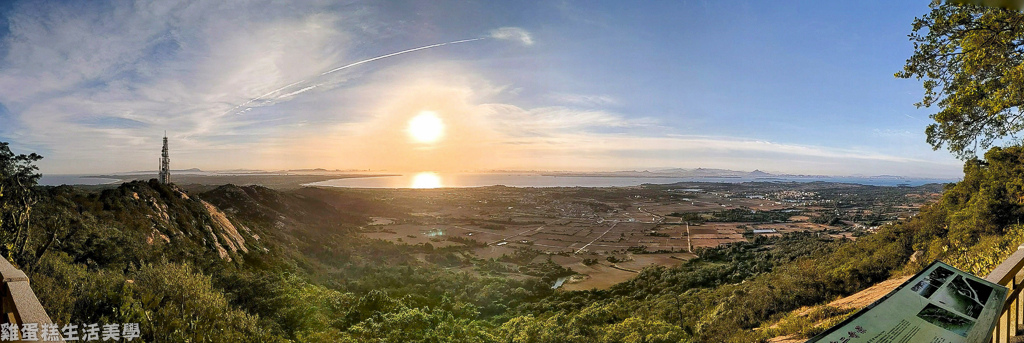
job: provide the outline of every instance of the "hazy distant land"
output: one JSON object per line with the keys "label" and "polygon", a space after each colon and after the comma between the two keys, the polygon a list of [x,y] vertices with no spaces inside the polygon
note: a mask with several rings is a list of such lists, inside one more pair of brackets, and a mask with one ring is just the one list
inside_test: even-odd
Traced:
{"label": "hazy distant land", "polygon": [[[439,174],[440,178],[444,180],[439,187],[475,187],[497,185],[517,187],[615,187],[684,182],[811,182],[817,181],[888,186],[954,182],[954,179],[920,178],[887,175],[871,176],[839,176],[776,174],[755,170],[750,172],[720,169],[697,168],[693,169],[674,168],[657,170],[598,172],[545,171],[494,171]],[[194,169],[172,170],[172,179],[176,184],[188,188],[199,188],[226,184],[247,185],[260,185],[271,188],[287,190],[306,186],[319,186],[361,188],[410,188],[408,180],[415,177],[418,173],[376,173],[354,170],[302,169],[274,171],[249,170],[207,171]],[[134,180],[149,180],[157,177],[156,171],[133,171],[133,172],[96,175],[46,175],[40,184],[52,186],[69,184],[93,188],[106,188]]]}
{"label": "hazy distant land", "polygon": [[[172,174],[172,182],[184,188],[193,189],[197,186],[214,186],[227,184],[244,185],[261,185],[265,187],[283,190],[299,188],[304,184],[337,179],[379,176],[392,176],[396,174],[346,174],[338,173],[330,174],[326,173],[316,174],[282,174],[266,172],[250,172],[252,173],[222,174],[207,173],[201,174]],[[141,174],[120,174],[77,176],[78,179],[91,179],[114,180],[113,182],[95,183],[87,183],[91,187],[100,188],[116,186],[123,182],[154,179],[158,177],[156,173],[145,173]],[[62,182],[55,184],[43,182],[43,185],[56,185],[74,182],[73,176],[53,179]]]}

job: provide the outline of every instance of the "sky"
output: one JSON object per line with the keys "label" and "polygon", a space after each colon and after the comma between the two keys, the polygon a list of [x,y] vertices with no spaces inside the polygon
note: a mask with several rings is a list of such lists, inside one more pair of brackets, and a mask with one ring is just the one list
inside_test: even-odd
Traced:
{"label": "sky", "polygon": [[[0,3],[0,138],[19,153],[38,152],[43,174],[101,173],[156,169],[164,131],[169,138],[172,168],[281,170],[307,168],[388,171],[564,170],[583,171],[644,170],[698,167],[797,174],[959,177],[963,165],[945,150],[933,151],[923,135],[933,109],[914,108],[924,92],[919,81],[893,78],[914,50],[907,37],[913,19],[928,12],[928,1],[538,1],[441,1],[188,1],[17,1]],[[409,122],[425,111],[437,116],[443,130],[433,142],[417,141]]]}

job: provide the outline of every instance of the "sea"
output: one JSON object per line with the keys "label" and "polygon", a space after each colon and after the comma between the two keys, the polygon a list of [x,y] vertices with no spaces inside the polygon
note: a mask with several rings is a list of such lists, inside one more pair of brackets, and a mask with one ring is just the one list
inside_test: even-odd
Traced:
{"label": "sea", "polygon": [[90,177],[89,175],[71,174],[43,174],[38,183],[39,185],[48,186],[71,185],[100,185],[118,183],[122,181],[118,179],[106,178]]}
{"label": "sea", "polygon": [[[867,177],[829,177],[825,176],[748,178],[736,177],[636,177],[590,176],[570,176],[535,174],[466,173],[460,174],[442,174],[426,172],[389,176],[373,176],[336,179],[306,184],[308,186],[323,186],[349,188],[461,188],[495,186],[547,188],[552,187],[628,187],[646,184],[669,184],[683,182],[737,183],[748,182],[813,182],[818,181],[883,186],[916,186],[933,183],[947,183],[960,181],[956,179],[926,178]],[[115,184],[123,181],[118,179],[97,177],[79,174],[44,174],[40,180],[38,185],[50,186],[65,185],[94,185]]]}
{"label": "sea", "polygon": [[957,179],[876,177],[780,177],[758,178],[726,177],[622,177],[600,176],[569,176],[534,174],[452,174],[419,173],[394,176],[380,176],[337,179],[307,184],[309,186],[323,186],[349,188],[459,188],[493,186],[500,185],[511,187],[627,187],[648,184],[669,184],[685,182],[739,183],[746,182],[813,182],[818,181],[883,186],[916,186],[933,183],[944,183],[957,182]]}

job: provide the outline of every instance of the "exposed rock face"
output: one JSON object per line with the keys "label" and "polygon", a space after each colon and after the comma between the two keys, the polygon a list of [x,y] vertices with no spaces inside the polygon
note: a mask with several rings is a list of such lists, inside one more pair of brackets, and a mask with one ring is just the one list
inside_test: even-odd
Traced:
{"label": "exposed rock face", "polygon": [[[332,249],[319,243],[324,239],[335,239],[368,222],[368,215],[378,208],[375,202],[361,196],[327,190],[305,189],[282,192],[259,186],[242,186],[227,185],[201,193],[187,193],[173,184],[164,184],[152,180],[127,182],[114,189],[106,189],[86,200],[90,205],[79,209],[88,211],[110,229],[125,233],[127,240],[150,246],[158,253],[172,252],[178,255],[171,258],[194,258],[238,262],[248,254],[277,254],[271,246],[283,247],[291,254],[318,248],[320,254],[333,254]],[[89,197],[86,193],[67,192],[66,197]]]}
{"label": "exposed rock face", "polygon": [[224,213],[211,204],[205,201],[201,201],[207,210],[220,232],[221,239],[226,242],[227,248],[234,252],[241,251],[246,253],[249,251],[245,245],[245,240],[236,228]]}
{"label": "exposed rock face", "polygon": [[910,262],[913,263],[919,261],[917,260],[923,257],[924,252],[920,250],[916,250],[910,257]]}
{"label": "exposed rock face", "polygon": [[158,230],[154,228],[153,228],[149,236],[147,236],[147,243],[151,245],[154,244],[154,241],[156,237],[158,237],[164,241],[166,243],[170,243],[170,238],[166,235],[165,235]]}
{"label": "exposed rock face", "polygon": [[239,253],[232,252],[229,244],[223,245],[232,255],[244,254],[247,248],[249,253],[266,253],[270,246],[286,247],[291,250],[332,254],[333,247],[324,248],[321,242],[352,233],[353,229],[369,222],[369,215],[382,215],[386,213],[375,201],[364,198],[360,195],[330,190],[304,189],[283,192],[256,185],[243,186],[225,185],[197,195],[191,194],[193,200],[203,198],[206,211],[210,213],[215,230],[223,234],[225,243],[233,241]]}
{"label": "exposed rock face", "polygon": [[118,223],[126,226],[118,229],[140,230],[139,238],[149,245],[168,244],[174,246],[178,250],[189,251],[189,254],[216,254],[221,260],[232,261],[255,248],[263,252],[268,251],[259,241],[254,231],[240,224],[236,218],[194,194],[190,195],[181,189],[171,184],[160,184],[156,182],[132,181],[117,188],[103,191],[99,198],[103,205],[104,214],[117,218]]}
{"label": "exposed rock face", "polygon": [[[306,252],[325,256],[335,254],[334,245],[322,244],[327,240],[336,240],[353,233],[355,228],[368,222],[365,212],[372,212],[376,204],[358,195],[322,190],[298,190],[282,192],[258,186],[223,186],[201,193],[188,193],[172,184],[162,184],[155,180],[134,181],[96,192],[90,192],[68,186],[46,189],[56,206],[66,206],[67,213],[78,213],[84,229],[77,230],[80,243],[109,250],[109,253],[82,254],[83,261],[134,260],[163,255],[170,261],[201,261],[205,263],[235,263],[260,259],[248,254],[280,256],[300,256]],[[95,239],[99,236],[111,239]]]}
{"label": "exposed rock face", "polygon": [[207,232],[211,237],[214,245],[217,251],[220,258],[226,260],[230,262],[232,260],[226,249],[218,242],[216,235],[211,227],[207,225],[208,226],[204,226]]}

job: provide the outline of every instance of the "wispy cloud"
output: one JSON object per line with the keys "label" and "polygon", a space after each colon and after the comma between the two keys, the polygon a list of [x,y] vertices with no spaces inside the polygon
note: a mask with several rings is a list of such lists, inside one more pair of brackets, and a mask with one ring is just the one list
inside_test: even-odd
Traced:
{"label": "wispy cloud", "polygon": [[[76,159],[97,161],[78,165],[90,169],[112,164],[100,153],[115,154],[127,161],[142,159],[140,146],[155,145],[164,129],[174,135],[180,151],[215,149],[204,137],[223,134],[247,122],[219,116],[232,107],[295,80],[309,77],[339,63],[351,45],[346,21],[336,13],[325,13],[316,3],[299,6],[268,3],[227,4],[219,2],[170,3],[156,1],[93,7],[62,3],[18,2],[9,14],[10,32],[1,42],[8,54],[0,61],[0,102],[8,107],[21,128],[12,135],[25,145],[50,147],[52,151],[43,164]],[[312,88],[292,91],[290,97]]]}
{"label": "wispy cloud", "polygon": [[622,104],[619,100],[609,95],[597,95],[577,94],[556,93],[548,95],[548,98],[558,103],[577,106],[590,107],[599,107],[597,108],[612,106],[616,106]]}
{"label": "wispy cloud", "polygon": [[[339,12],[333,2],[278,3],[270,0],[241,3],[216,1],[112,3],[105,7],[63,2],[18,2],[7,15],[10,33],[0,39],[0,104],[0,139],[44,151],[43,172],[98,172],[154,168],[163,131],[170,133],[175,162],[182,167],[223,168],[282,168],[305,167],[388,169],[445,168],[623,169],[637,167],[690,167],[757,168],[796,172],[801,170],[845,174],[910,170],[907,166],[935,165],[930,161],[854,149],[841,149],[721,136],[677,135],[663,113],[625,113],[622,96],[559,92],[483,77],[498,74],[471,60],[486,53],[447,59],[439,48],[422,60],[411,54],[381,62],[382,58],[461,42],[418,37],[376,44],[375,40],[396,37],[371,10],[357,6]],[[403,131],[409,117],[425,109],[439,112],[451,134],[433,147],[410,144]],[[504,46],[533,52],[537,47],[531,33],[517,26],[466,33],[464,37],[515,42]]]}
{"label": "wispy cloud", "polygon": [[597,130],[636,128],[655,125],[656,121],[648,118],[634,119],[628,119],[620,115],[605,111],[556,106],[527,109],[508,104],[483,104],[479,106],[481,112],[502,131],[512,137],[533,136],[550,136],[556,133],[565,132],[585,132]]}
{"label": "wispy cloud", "polygon": [[[508,91],[455,64],[432,64],[430,68],[413,64],[383,70],[361,86],[353,97],[363,100],[356,104],[349,98],[336,100],[347,103],[353,111],[368,114],[363,119],[333,125],[332,134],[306,138],[282,137],[268,155],[273,160],[297,164],[334,159],[321,156],[337,156],[350,164],[342,166],[366,169],[413,170],[417,168],[435,170],[512,169],[604,170],[665,167],[713,167],[748,170],[756,168],[793,173],[814,173],[839,175],[892,173],[920,176],[951,176],[943,171],[958,169],[956,165],[859,149],[841,149],[735,137],[665,134],[669,129],[656,119],[631,117],[606,110],[564,106],[527,107],[490,101]],[[400,129],[410,117],[423,110],[437,111],[453,134],[441,143],[426,150],[410,146]],[[935,175],[920,171],[921,166],[930,166]]]}
{"label": "wispy cloud", "polygon": [[504,27],[495,29],[490,32],[490,37],[501,40],[510,40],[517,41],[527,46],[535,44],[534,43],[533,39],[529,32],[521,28],[515,27]]}
{"label": "wispy cloud", "polygon": [[482,40],[485,38],[473,38],[434,44],[398,51],[346,64],[326,71],[310,79],[301,80],[276,89],[252,99],[232,108],[226,113],[243,113],[248,111],[257,106],[269,106],[281,101],[287,100],[291,97],[312,89],[332,83],[326,79],[329,75],[364,64],[392,57],[428,49],[439,48],[448,45],[465,43]]}
{"label": "wispy cloud", "polygon": [[561,135],[542,137],[535,136],[509,140],[505,142],[516,153],[510,153],[510,160],[525,163],[533,156],[541,155],[548,156],[542,169],[565,169],[617,170],[643,168],[678,167],[692,168],[703,167],[743,170],[760,169],[787,173],[839,175],[868,174],[892,174],[933,177],[951,177],[956,175],[957,163],[940,162],[860,150],[831,148],[746,139],[733,137],[679,136],[646,137],[639,135],[609,134],[582,134],[566,133]]}
{"label": "wispy cloud", "polygon": [[871,131],[873,135],[878,137],[893,138],[911,138],[915,139],[923,137],[923,133],[915,133],[908,130],[898,129],[875,129]]}

